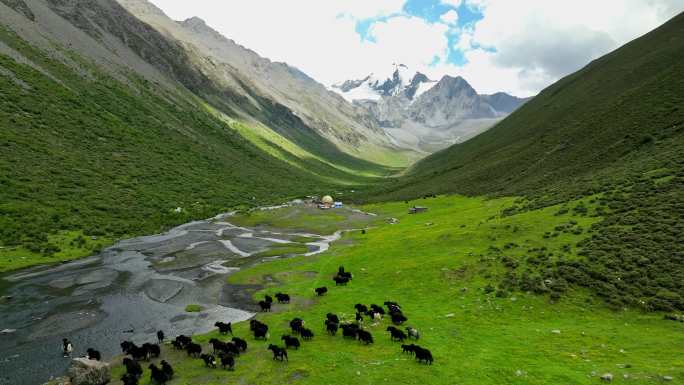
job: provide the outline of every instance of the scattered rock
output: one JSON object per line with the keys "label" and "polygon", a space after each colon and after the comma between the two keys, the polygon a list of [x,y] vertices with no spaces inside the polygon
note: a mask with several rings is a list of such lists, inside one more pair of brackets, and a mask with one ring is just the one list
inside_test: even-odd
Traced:
{"label": "scattered rock", "polygon": [[455,316],[455,315],[454,313],[450,313],[444,316],[447,318],[451,318]]}
{"label": "scattered rock", "polygon": [[673,379],[673,377],[671,376],[663,376],[663,380],[666,381],[672,381]]}
{"label": "scattered rock", "polygon": [[16,331],[16,329],[5,329],[1,331],[0,330],[0,334],[4,335],[9,334],[15,333]]}
{"label": "scattered rock", "polygon": [[612,382],[613,378],[613,375],[610,373],[606,373],[601,376],[600,379],[607,382]]}
{"label": "scattered rock", "polygon": [[557,329],[553,329],[555,330],[551,330],[551,333],[556,334],[561,334],[561,331]]}
{"label": "scattered rock", "polygon": [[100,361],[90,360],[86,358],[76,358],[72,360],[70,368],[68,370],[68,375],[73,385],[106,385],[111,379],[111,374],[109,365]]}

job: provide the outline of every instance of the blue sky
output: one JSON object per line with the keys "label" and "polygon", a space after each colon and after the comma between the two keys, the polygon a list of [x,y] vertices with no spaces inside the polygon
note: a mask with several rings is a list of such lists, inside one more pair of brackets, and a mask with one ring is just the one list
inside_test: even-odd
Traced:
{"label": "blue sky", "polygon": [[453,10],[458,13],[458,19],[453,29],[448,32],[448,40],[449,44],[447,61],[455,65],[462,65],[466,63],[466,59],[461,50],[454,47],[457,42],[460,35],[460,29],[465,28],[473,28],[474,24],[483,18],[483,14],[479,9],[462,4],[455,6],[450,4],[446,4],[439,0],[409,0],[402,6],[402,12],[376,17],[361,19],[356,22],[356,31],[359,35],[360,39],[373,41],[372,36],[368,36],[369,29],[375,22],[388,20],[389,18],[404,14],[420,18],[430,23],[440,23],[440,17],[449,11]]}
{"label": "blue sky", "polygon": [[229,2],[212,0],[150,0],[177,21],[197,15],[225,36],[271,60],[285,62],[302,70],[326,86],[347,80],[361,78],[371,73],[381,76],[392,74],[392,63],[401,63],[436,80],[445,75],[462,76],[479,92],[488,93],[502,91],[521,96],[533,95],[562,77],[580,69],[592,60],[651,30],[684,10],[684,0],[581,0],[565,1],[529,0],[233,0]]}

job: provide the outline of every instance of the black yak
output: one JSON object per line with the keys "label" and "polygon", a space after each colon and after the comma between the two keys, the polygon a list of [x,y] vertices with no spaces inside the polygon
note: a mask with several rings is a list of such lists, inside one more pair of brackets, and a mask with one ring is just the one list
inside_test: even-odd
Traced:
{"label": "black yak", "polygon": [[414,348],[416,359],[420,362],[424,362],[431,365],[433,362],[433,358],[431,352],[427,349],[417,346]]}
{"label": "black yak", "polygon": [[281,338],[284,342],[287,349],[291,348],[289,347],[293,347],[297,350],[300,346],[300,341],[295,337],[294,337],[287,335],[283,335]]}
{"label": "black yak", "polygon": [[258,304],[262,312],[267,312],[271,310],[271,304],[273,303],[266,301],[259,301]]}
{"label": "black yak", "polygon": [[233,337],[232,340],[236,347],[243,352],[245,352],[247,349],[247,342],[244,340],[238,337]]}
{"label": "black yak", "polygon": [[187,352],[188,356],[190,356],[199,357],[202,351],[202,349],[201,345],[194,343],[190,342],[192,343],[187,344],[185,348]]}
{"label": "black yak", "polygon": [[230,333],[231,335],[233,334],[232,327],[231,323],[217,322],[216,321],[215,325],[218,329],[220,334],[226,334]]}
{"label": "black yak", "polygon": [[99,361],[101,360],[101,356],[100,352],[91,348],[88,348],[87,351],[87,358],[90,360],[94,360]]}
{"label": "black yak", "polygon": [[288,294],[282,293],[276,293],[275,296],[278,302],[281,303],[289,303],[290,301],[290,297]]}
{"label": "black yak", "polygon": [[169,381],[168,377],[164,371],[160,369],[155,365],[154,364],[150,364],[148,368],[151,370],[151,377],[152,383],[154,383],[158,385],[165,385],[167,381]]}
{"label": "black yak", "polygon": [[309,329],[305,328],[303,328],[300,330],[300,334],[304,340],[310,340],[314,337],[314,333]]}
{"label": "black yak", "polygon": [[136,377],[138,378],[142,376],[143,371],[142,368],[138,362],[127,357],[123,359],[123,364],[126,368],[126,373]]}
{"label": "black yak", "polygon": [[278,346],[271,344],[270,344],[267,349],[272,351],[273,353],[273,359],[277,361],[277,359],[282,361],[288,359],[287,353],[286,349],[278,347]]}
{"label": "black yak", "polygon": [[407,337],[407,335],[402,331],[392,326],[388,326],[386,330],[390,332],[391,334],[391,339],[392,341],[396,341],[403,342]]}
{"label": "black yak", "polygon": [[358,330],[357,331],[357,336],[359,341],[364,343],[367,344],[373,343],[373,339],[371,333],[367,331],[360,329]]}
{"label": "black yak", "polygon": [[172,367],[167,361],[163,360],[161,362],[161,367],[162,371],[166,374],[168,379],[172,379],[173,375],[174,375],[174,371]]}
{"label": "black yak", "polygon": [[235,360],[233,356],[228,354],[224,354],[220,356],[221,364],[222,368],[225,369],[232,371],[234,370],[235,362]]}
{"label": "black yak", "polygon": [[206,367],[215,368],[217,367],[217,363],[214,355],[205,354],[201,354],[200,358],[204,361]]}
{"label": "black yak", "polygon": [[291,329],[294,334],[299,334],[301,329],[303,326],[304,322],[302,319],[298,318],[293,318],[295,319],[291,320],[289,324]]}

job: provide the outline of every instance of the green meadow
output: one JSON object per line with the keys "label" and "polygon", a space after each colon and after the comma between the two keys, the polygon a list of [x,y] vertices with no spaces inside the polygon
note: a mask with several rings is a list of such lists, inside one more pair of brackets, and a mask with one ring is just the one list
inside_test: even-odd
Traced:
{"label": "green meadow", "polygon": [[[602,220],[590,202],[580,203],[586,210],[563,209],[579,202],[510,214],[514,198],[485,199],[451,196],[419,201],[368,205],[361,209],[399,220],[395,225],[377,219],[363,235],[360,231],[348,232],[324,254],[275,260],[230,275],[230,284],[260,284],[262,289],[254,292],[254,301],[277,292],[289,293],[293,298],[290,305],[275,305],[272,313],[259,313],[256,318],[269,325],[269,341],[255,341],[246,322],[234,325],[235,334],[249,341],[248,351],[237,359],[235,372],[206,368],[202,362],[166,347],[163,357],[173,365],[177,374],[171,385],[266,384],[580,384],[601,383],[600,375],[611,373],[615,383],[650,384],[664,382],[665,375],[673,378],[672,384],[684,378],[684,336],[681,323],[663,320],[662,313],[647,313],[631,308],[612,308],[587,290],[570,285],[559,290],[551,280],[539,283],[548,290],[521,290],[502,283],[520,271],[535,278],[534,272],[558,261],[579,258],[577,243],[591,235],[591,225]],[[391,342],[386,327],[392,323],[387,319],[377,323],[366,320],[362,327],[372,332],[375,343],[368,346],[325,333],[325,313],[334,312],[344,320],[354,321],[354,303],[381,304],[388,299],[399,303],[408,319],[406,324],[417,328],[422,335],[417,344],[431,350],[435,360],[432,366],[420,364],[401,351],[400,343]],[[240,219],[252,224],[299,223],[304,220],[312,230],[329,230],[329,218],[351,220],[339,211],[299,211],[293,222],[292,209],[264,211]],[[316,337],[298,350],[290,350],[288,363],[273,361],[267,344],[283,345],[280,337],[289,332],[288,321],[295,317],[303,318]],[[348,286],[335,286],[331,278],[342,264],[355,277]],[[209,350],[208,339],[220,336],[216,332],[192,338]],[[427,212],[409,216],[407,208],[414,204],[429,207]],[[313,288],[327,285],[329,294],[316,298]],[[118,378],[124,369],[116,367],[113,374]],[[542,249],[546,263],[537,262]],[[142,384],[150,383],[147,370]]]}

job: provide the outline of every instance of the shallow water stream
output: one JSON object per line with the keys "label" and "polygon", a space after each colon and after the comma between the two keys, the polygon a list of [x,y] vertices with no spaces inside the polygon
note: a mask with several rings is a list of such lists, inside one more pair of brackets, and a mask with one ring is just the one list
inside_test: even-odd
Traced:
{"label": "shallow water stream", "polygon": [[[61,355],[61,338],[69,338],[75,346],[74,356],[84,355],[87,348],[92,347],[101,351],[105,360],[120,353],[119,342],[129,339],[137,343],[156,341],[155,331],[161,329],[170,337],[179,334],[195,334],[210,331],[217,320],[235,322],[250,318],[254,309],[248,296],[235,294],[241,289],[226,284],[226,274],[265,260],[256,255],[300,235],[314,238],[307,244],[308,254],[323,252],[340,236],[340,232],[327,236],[245,228],[230,224],[230,213],[207,220],[192,222],[175,228],[163,234],[142,237],[121,241],[97,255],[57,266],[33,268],[0,276],[0,295],[13,297],[10,301],[0,304],[0,330],[10,329],[9,333],[0,335],[0,385],[30,385],[41,384],[53,376],[64,372],[70,362]],[[200,313],[185,313],[186,304],[201,304],[205,310]]]}

